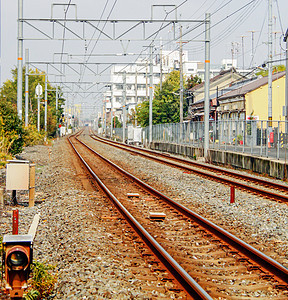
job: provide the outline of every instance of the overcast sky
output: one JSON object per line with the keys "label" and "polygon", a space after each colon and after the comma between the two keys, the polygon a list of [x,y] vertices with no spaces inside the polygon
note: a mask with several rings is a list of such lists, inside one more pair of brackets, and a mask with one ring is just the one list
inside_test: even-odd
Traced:
{"label": "overcast sky", "polygon": [[[24,18],[51,18],[51,3],[69,3],[77,5],[77,19],[101,19],[150,19],[153,4],[153,19],[174,19],[176,14],[178,20],[203,20],[206,12],[211,13],[211,65],[220,65],[223,58],[232,58],[232,47],[234,55],[238,60],[238,65],[242,67],[243,63],[242,38],[244,42],[244,62],[246,69],[252,65],[260,65],[267,59],[268,21],[268,0],[190,0],[186,1],[176,0],[139,1],[135,0],[76,0],[72,1],[66,0],[53,1],[47,0],[24,0]],[[30,61],[49,61],[59,59],[65,62],[66,57],[55,53],[65,52],[71,54],[121,53],[125,51],[131,53],[143,53],[142,58],[149,53],[143,47],[149,45],[150,41],[129,42],[125,41],[108,42],[91,27],[85,30],[86,40],[70,41],[36,41],[24,40],[24,49],[29,47]],[[1,7],[1,82],[11,78],[11,69],[17,65],[17,0],[2,0]],[[288,25],[288,0],[278,0],[273,2],[273,35],[274,39],[273,54],[275,60],[284,58],[283,53],[280,46],[285,47],[281,41],[281,34],[286,32]],[[203,40],[204,25],[194,26],[200,23],[183,23],[183,34],[184,50],[189,50],[189,60],[204,61],[204,43],[198,40]],[[173,29],[178,36],[180,28],[169,25],[157,34],[155,44],[155,52],[159,47],[159,38],[163,40],[164,49],[169,50],[176,49],[180,45],[173,40]],[[43,36],[25,24],[24,29],[24,38],[38,38]],[[120,58],[110,57],[95,57],[91,56],[87,59],[91,62],[117,62]],[[67,31],[63,32],[63,27],[55,25],[55,36],[70,38],[75,36]],[[96,81],[100,78],[92,78],[93,72],[79,70],[81,80]],[[64,18],[64,9],[60,6],[54,6],[53,13],[53,18]],[[51,23],[32,23],[41,30],[51,33],[52,29]],[[147,25],[146,34],[153,33],[164,25],[160,23],[155,25]],[[142,36],[143,31],[140,27],[137,31],[133,31],[131,36],[123,36],[123,40]],[[75,5],[70,5],[66,18],[75,18],[76,14]],[[112,29],[110,23],[103,23],[98,26],[111,35]],[[65,68],[66,79],[78,77],[73,71]],[[117,25],[117,32],[124,32],[131,24]],[[82,34],[82,27],[74,23],[71,27],[78,34]],[[252,62],[252,31],[254,31],[254,40],[255,56]],[[123,62],[133,62],[138,56],[124,57]],[[104,72],[101,81],[109,80],[107,72]],[[57,76],[49,76],[50,81],[57,81]],[[75,57],[74,61],[83,61],[82,56]],[[175,6],[179,6],[176,11],[171,11]],[[104,66],[99,66],[100,70],[104,70]],[[53,74],[52,70],[48,72]]]}

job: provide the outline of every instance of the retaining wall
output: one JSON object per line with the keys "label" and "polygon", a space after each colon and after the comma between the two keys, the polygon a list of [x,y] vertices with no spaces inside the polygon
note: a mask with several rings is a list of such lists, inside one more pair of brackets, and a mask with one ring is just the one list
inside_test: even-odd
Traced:
{"label": "retaining wall", "polygon": [[[223,165],[228,165],[234,168],[240,169],[251,170],[256,173],[263,174],[276,178],[281,179],[286,179],[288,172],[287,164],[283,161],[262,157],[258,157],[243,153],[233,152],[224,151],[212,149],[208,151],[211,162],[216,164]],[[179,155],[187,156],[191,158],[196,158],[203,157],[203,148],[197,148],[192,146],[159,142],[153,142],[150,147],[152,149]]]}

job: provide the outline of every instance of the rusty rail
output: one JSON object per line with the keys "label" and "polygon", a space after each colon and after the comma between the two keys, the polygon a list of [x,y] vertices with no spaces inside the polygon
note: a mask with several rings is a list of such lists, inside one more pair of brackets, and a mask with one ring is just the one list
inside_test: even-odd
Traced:
{"label": "rusty rail", "polygon": [[113,166],[118,170],[148,190],[152,193],[162,198],[165,202],[173,207],[187,217],[192,219],[204,228],[219,238],[227,243],[235,249],[262,267],[275,276],[281,281],[288,284],[288,270],[281,264],[258,250],[217,225],[196,213],[182,205],[160,192],[123,169],[112,162],[98,153],[79,139],[77,139],[80,143],[92,152],[97,155],[102,159],[107,162]]}
{"label": "rusty rail", "polygon": [[[253,186],[233,180],[225,178],[220,178],[219,173],[227,176],[231,176],[237,178],[247,181],[249,181],[265,186],[269,185],[269,188],[274,188],[288,193],[288,187],[284,185],[277,183],[258,178],[244,174],[239,174],[235,172],[218,168],[214,166],[206,166],[202,164],[195,162],[188,161],[184,159],[173,157],[163,154],[147,149],[140,149],[136,147],[128,145],[122,145],[121,143],[108,141],[104,139],[99,137],[95,138],[96,137],[89,135],[94,139],[113,146],[130,152],[136,154],[176,167],[196,174],[213,180],[225,184],[237,187],[241,189],[283,202],[288,203],[288,195],[282,195],[266,190],[262,190],[261,188]],[[209,174],[201,169],[203,169],[214,172],[217,172],[217,174]],[[197,168],[201,168],[200,170],[189,166],[184,166],[180,163],[196,166]],[[156,157],[155,155],[159,156],[161,157]],[[146,154],[148,153],[152,155]],[[135,149],[128,149],[133,148]]]}
{"label": "rusty rail", "polygon": [[[119,211],[130,225],[141,238],[144,242],[158,258],[161,262],[168,270],[182,287],[193,299],[203,299],[212,300],[211,296],[184,270],[162,246],[144,229],[141,225],[129,212],[121,203],[110,191],[103,183],[97,175],[93,171],[80,154],[76,149],[69,137],[69,141],[72,147],[79,158],[107,196],[114,204]],[[77,139],[81,143],[89,149],[95,153],[91,148]]]}

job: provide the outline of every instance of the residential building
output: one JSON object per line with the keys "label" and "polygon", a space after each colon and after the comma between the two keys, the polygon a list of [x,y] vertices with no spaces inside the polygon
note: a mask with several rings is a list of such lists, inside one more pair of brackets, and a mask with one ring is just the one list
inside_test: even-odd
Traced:
{"label": "residential building", "polygon": [[[104,95],[105,102],[108,100],[106,107],[107,115],[109,120],[111,105],[111,96],[113,93],[113,114],[117,116],[122,122],[122,108],[124,104],[126,106],[127,112],[131,112],[139,103],[149,99],[149,79],[150,73],[149,66],[150,62],[147,60],[139,61],[134,64],[125,66],[121,65],[115,65],[111,68],[110,77],[111,84],[109,85],[109,89]],[[153,86],[159,84],[161,79],[161,73],[163,81],[166,75],[173,70],[179,70],[180,66],[179,51],[171,51],[163,50],[160,58],[160,54],[155,57],[153,61]],[[197,75],[201,78],[204,78],[204,63],[199,61],[188,61],[188,51],[183,51],[183,74],[187,77],[191,75]],[[220,69],[210,69],[210,76],[212,77],[220,73]],[[124,82],[126,79],[126,103],[124,103]],[[159,63],[162,59],[162,64]]]}
{"label": "residential building", "polygon": [[[221,71],[220,74],[210,79],[210,100],[211,104],[210,105],[212,110],[211,115],[214,119],[217,103],[215,100],[221,93],[224,93],[225,89],[230,88],[235,84],[245,79],[242,75],[241,75],[233,68]],[[188,91],[190,95],[188,98],[188,113],[187,120],[203,120],[204,116],[204,107],[205,87],[205,83],[203,82],[195,86]]]}
{"label": "residential building", "polygon": [[[247,119],[251,116],[257,120],[268,120],[268,77],[263,77],[257,79],[223,95],[218,98],[219,103],[218,112],[219,119],[228,120],[243,120]],[[286,120],[282,113],[283,106],[285,106],[285,72],[274,73],[272,77],[272,120]]]}

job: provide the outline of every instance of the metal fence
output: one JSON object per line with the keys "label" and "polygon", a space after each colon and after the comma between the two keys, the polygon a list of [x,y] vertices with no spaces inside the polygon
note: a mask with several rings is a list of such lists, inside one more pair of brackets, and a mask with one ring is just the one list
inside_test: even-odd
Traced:
{"label": "metal fence", "polygon": [[[270,121],[248,120],[230,121],[232,120],[223,120],[219,121],[211,121],[209,124],[209,149],[216,149],[246,153],[258,156],[267,157],[286,160],[287,140],[287,129],[285,133],[285,125],[288,129],[288,124],[283,121]],[[170,143],[185,144],[197,147],[203,148],[204,144],[204,122],[189,122],[184,122],[181,127],[180,123],[152,125],[152,142],[163,142]],[[149,139],[149,127],[145,127],[142,132],[143,144],[148,143]]]}

